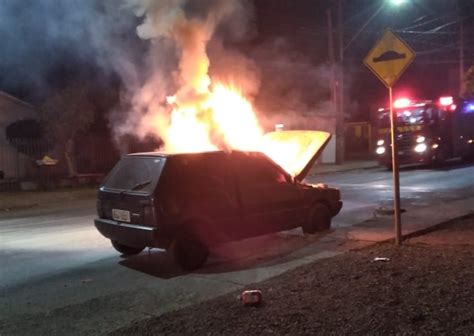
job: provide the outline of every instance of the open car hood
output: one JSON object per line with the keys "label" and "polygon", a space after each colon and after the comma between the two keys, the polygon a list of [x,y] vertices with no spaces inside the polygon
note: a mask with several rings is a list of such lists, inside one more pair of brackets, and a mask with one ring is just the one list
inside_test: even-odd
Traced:
{"label": "open car hood", "polygon": [[268,156],[289,173],[298,181],[302,181],[306,176],[316,161],[331,138],[331,133],[320,131],[294,130],[280,131],[270,132],[264,135],[262,152]]}

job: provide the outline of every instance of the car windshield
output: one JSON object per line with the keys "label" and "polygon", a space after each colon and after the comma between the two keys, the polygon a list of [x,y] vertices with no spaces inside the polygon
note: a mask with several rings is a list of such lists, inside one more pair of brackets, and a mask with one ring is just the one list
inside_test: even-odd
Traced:
{"label": "car windshield", "polygon": [[164,158],[150,157],[127,157],[120,160],[107,177],[103,185],[106,189],[114,189],[124,191],[129,191],[145,193],[151,193],[153,190],[161,174],[165,160]]}
{"label": "car windshield", "polygon": [[[401,125],[406,126],[413,125],[428,124],[433,122],[435,117],[434,112],[432,108],[423,106],[421,107],[417,107],[413,106],[415,107],[411,107],[396,109],[397,117],[397,125]],[[380,114],[378,119],[379,127],[390,127],[390,115],[388,110],[383,110]]]}

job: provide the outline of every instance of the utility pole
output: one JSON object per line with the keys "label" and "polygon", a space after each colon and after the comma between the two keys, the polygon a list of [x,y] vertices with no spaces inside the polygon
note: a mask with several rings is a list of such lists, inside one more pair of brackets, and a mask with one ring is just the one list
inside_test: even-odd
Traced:
{"label": "utility pole", "polygon": [[332,112],[336,114],[338,105],[337,106],[336,75],[336,71],[334,51],[333,29],[332,20],[332,16],[331,9],[327,9],[326,12],[327,16],[328,32],[328,54],[330,69],[330,84],[331,104],[331,108]]}
{"label": "utility pole", "polygon": [[344,137],[345,130],[344,121],[344,75],[343,71],[344,60],[343,55],[344,51],[343,30],[343,0],[338,0],[337,19],[338,41],[338,47],[339,53],[338,58],[337,77],[336,86],[337,84],[336,107],[336,164],[344,164],[344,150],[345,152]]}
{"label": "utility pole", "polygon": [[459,18],[460,25],[459,32],[459,88],[459,94],[458,92],[459,97],[463,97],[464,95],[465,90],[464,75],[465,75],[464,68],[464,35],[463,12],[460,4],[461,0],[457,0],[455,3]]}
{"label": "utility pole", "polygon": [[461,17],[460,22],[460,35],[459,40],[460,38],[459,65],[459,79],[460,83],[459,88],[459,97],[463,97],[465,88],[464,85],[464,73],[465,75],[464,66],[464,32],[463,21]]}

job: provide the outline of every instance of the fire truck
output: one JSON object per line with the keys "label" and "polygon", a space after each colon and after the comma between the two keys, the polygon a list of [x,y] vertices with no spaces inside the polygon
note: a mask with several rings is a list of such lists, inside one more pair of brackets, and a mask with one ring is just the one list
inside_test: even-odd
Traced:
{"label": "fire truck", "polygon": [[[455,99],[451,97],[441,97],[437,100],[412,100],[405,98],[398,99],[393,103],[395,120],[397,151],[400,164],[440,164],[451,158],[459,157],[466,160],[474,159],[474,99]],[[391,170],[392,163],[390,120],[390,110],[386,108],[379,108],[377,116],[377,125],[376,154],[380,164]]]}

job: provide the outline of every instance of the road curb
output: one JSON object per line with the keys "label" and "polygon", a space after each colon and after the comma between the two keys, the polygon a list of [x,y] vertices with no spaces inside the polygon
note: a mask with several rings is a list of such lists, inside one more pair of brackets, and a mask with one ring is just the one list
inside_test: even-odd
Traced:
{"label": "road curb", "polygon": [[[424,228],[416,229],[410,232],[403,234],[402,232],[402,242],[407,240],[413,238],[425,235],[439,230],[444,228],[457,221],[466,219],[474,216],[474,211],[469,212],[469,213],[459,216],[451,218]],[[346,233],[347,237],[347,241],[356,241],[365,243],[367,245],[360,248],[350,249],[348,250],[354,250],[363,249],[372,246],[380,244],[389,243],[395,243],[396,239],[395,237],[388,238],[379,240],[367,240],[351,238],[350,235],[350,231]]]}
{"label": "road curb", "polygon": [[[444,228],[447,227],[454,222],[461,220],[467,219],[474,216],[474,211],[467,214],[449,219],[426,228],[418,230],[402,235],[403,239],[404,240],[413,238],[421,236]],[[393,237],[392,241],[396,241]]]}
{"label": "road curb", "polygon": [[15,206],[0,208],[0,212],[10,212],[20,210],[28,209],[33,208],[39,206],[39,203],[30,203],[32,204],[27,204]]}

